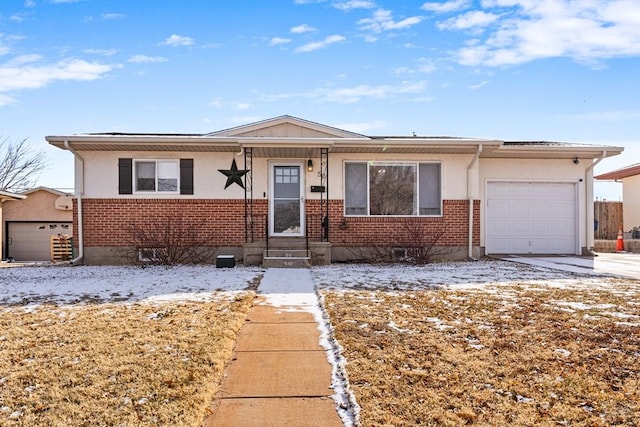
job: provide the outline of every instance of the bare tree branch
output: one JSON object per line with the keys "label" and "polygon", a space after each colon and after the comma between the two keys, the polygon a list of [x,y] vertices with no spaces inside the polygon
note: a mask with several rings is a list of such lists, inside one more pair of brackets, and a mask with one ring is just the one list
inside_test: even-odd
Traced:
{"label": "bare tree branch", "polygon": [[177,213],[151,219],[147,219],[143,222],[132,224],[126,228],[130,245],[135,249],[134,256],[138,257],[141,251],[146,260],[143,262],[160,265],[197,264],[211,262],[217,250],[213,233],[205,231],[205,221],[187,221],[181,214]]}
{"label": "bare tree branch", "polygon": [[40,175],[47,165],[47,161],[44,152],[34,152],[28,144],[26,138],[13,143],[7,136],[0,141],[0,152],[4,152],[0,166],[0,190],[6,191],[19,192],[33,187]]}

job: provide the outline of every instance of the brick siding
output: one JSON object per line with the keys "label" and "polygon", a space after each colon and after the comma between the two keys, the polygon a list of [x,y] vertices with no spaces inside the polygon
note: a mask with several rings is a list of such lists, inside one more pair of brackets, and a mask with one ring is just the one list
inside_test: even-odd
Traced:
{"label": "brick siding", "polygon": [[[245,214],[244,200],[198,199],[83,199],[84,243],[86,247],[130,247],[127,229],[132,225],[139,225],[168,216],[180,217],[183,222],[200,229],[207,234],[216,236],[218,246],[242,246],[245,240],[244,218]],[[413,230],[431,234],[445,232],[437,242],[437,246],[463,246],[468,244],[468,200],[444,200],[442,217],[344,217],[343,200],[330,200],[330,242],[335,246],[353,246],[375,244],[390,244],[395,240],[407,238],[407,232]],[[473,246],[478,246],[480,241],[480,202],[476,200],[474,206]],[[253,213],[259,215],[267,215],[267,200],[253,200]],[[316,200],[307,200],[307,213],[320,213],[320,202]],[[74,199],[73,219],[74,223],[74,240],[78,242],[77,203]]]}

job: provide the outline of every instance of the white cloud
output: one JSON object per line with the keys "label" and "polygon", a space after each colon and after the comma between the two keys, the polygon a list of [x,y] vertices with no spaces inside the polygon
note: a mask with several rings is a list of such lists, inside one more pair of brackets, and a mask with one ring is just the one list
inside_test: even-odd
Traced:
{"label": "white cloud", "polygon": [[351,123],[340,123],[332,126],[339,129],[347,129],[352,132],[364,134],[372,130],[386,127],[388,124],[386,121],[382,120],[367,122]]}
{"label": "white cloud", "polygon": [[334,8],[345,11],[349,11],[355,9],[369,9],[377,7],[374,2],[366,0],[349,0],[345,1],[334,2],[333,5]]}
{"label": "white cloud", "polygon": [[463,65],[476,66],[481,65],[494,67],[516,65],[543,58],[568,57],[583,63],[592,64],[604,59],[640,55],[640,3],[636,0],[598,0],[584,1],[564,0],[544,1],[522,0],[482,0],[482,6],[486,7],[509,8],[508,12],[501,8],[501,15],[493,24],[486,38],[460,49],[456,55],[456,61]]}
{"label": "white cloud", "polygon": [[346,38],[340,35],[332,35],[325,38],[324,40],[315,42],[308,43],[299,47],[294,51],[297,53],[302,53],[309,52],[324,48],[332,44],[344,41]]}
{"label": "white cloud", "polygon": [[105,13],[101,15],[101,18],[104,20],[116,20],[124,18],[125,15],[117,13]]}
{"label": "white cloud", "polygon": [[224,104],[223,103],[222,98],[218,97],[217,97],[209,101],[208,105],[215,108],[219,109],[223,107]]}
{"label": "white cloud", "polygon": [[4,94],[0,93],[0,107],[1,107],[12,104],[16,102],[15,98],[9,96]]}
{"label": "white cloud", "polygon": [[353,103],[358,102],[365,98],[385,99],[404,94],[415,94],[424,92],[426,88],[426,82],[404,82],[399,85],[381,85],[375,86],[363,84],[354,87],[334,88],[324,88],[318,89],[306,96],[318,99],[330,102],[343,103]]}
{"label": "white cloud", "polygon": [[35,0],[25,0],[24,6],[28,8],[37,6],[36,5]]}
{"label": "white cloud", "polygon": [[152,56],[142,55],[138,54],[140,55],[135,55],[129,58],[127,62],[138,63],[156,63],[167,62],[168,60],[167,58],[159,56]]}
{"label": "white cloud", "polygon": [[280,45],[287,44],[291,42],[291,39],[286,38],[274,37],[269,41],[269,45],[271,46],[275,46]]}
{"label": "white cloud", "polygon": [[301,24],[290,29],[290,32],[296,34],[300,34],[310,32],[317,31],[317,29],[307,24]]}
{"label": "white cloud", "polygon": [[28,15],[27,13],[18,13],[9,17],[9,20],[14,22],[21,23],[25,21]]}
{"label": "white cloud", "polygon": [[117,64],[103,64],[76,59],[69,59],[50,64],[38,65],[33,63],[41,58],[31,55],[14,58],[11,62],[0,65],[0,92],[6,92],[27,89],[34,89],[43,87],[56,81],[90,81],[102,78],[106,74],[112,70],[121,66]]}
{"label": "white cloud", "polygon": [[389,99],[399,97],[403,95],[412,95],[411,101],[427,99],[423,97],[413,97],[413,95],[420,95],[424,93],[427,87],[426,81],[406,81],[396,85],[369,85],[365,84],[352,87],[335,87],[331,86],[323,87],[305,92],[297,93],[280,93],[272,94],[256,93],[256,97],[265,102],[282,102],[283,100],[299,98],[316,101],[347,104],[356,103],[366,99]]}
{"label": "white cloud", "polygon": [[194,44],[194,40],[190,37],[177,35],[173,34],[164,41],[160,44],[175,47],[185,46],[189,46]]}
{"label": "white cloud", "polygon": [[479,83],[474,85],[470,85],[469,88],[473,90],[476,90],[481,88],[485,86],[490,82],[487,81],[483,81]]}
{"label": "white cloud", "polygon": [[200,46],[200,48],[205,49],[217,49],[222,47],[223,45],[224,44],[217,42],[219,43],[207,43]]}
{"label": "white cloud", "polygon": [[471,0],[450,0],[452,1],[438,2],[427,2],[422,5],[421,9],[437,13],[448,13],[466,9],[471,5]]}
{"label": "white cloud", "polygon": [[11,45],[15,42],[25,38],[24,36],[6,35],[0,32],[0,56],[8,54],[11,50]]}
{"label": "white cloud", "polygon": [[495,14],[478,11],[472,11],[446,20],[437,24],[438,28],[442,30],[459,30],[479,28],[485,27],[493,23],[500,17]]}
{"label": "white cloud", "polygon": [[251,106],[251,104],[250,103],[246,103],[238,102],[232,105],[234,106],[232,107],[234,110],[238,110],[240,111],[249,109]]}
{"label": "white cloud", "polygon": [[422,73],[426,74],[434,72],[437,68],[431,59],[425,58],[418,58],[416,67],[398,67],[394,69],[394,73],[399,75],[406,74],[411,74]]}
{"label": "white cloud", "polygon": [[114,48],[110,49],[85,49],[83,52],[90,54],[94,54],[106,56],[112,56],[118,53],[120,51],[117,49],[112,49]]}
{"label": "white cloud", "polygon": [[210,106],[217,109],[228,108],[238,111],[248,110],[251,106],[251,104],[247,102],[226,102],[220,97],[217,97],[208,102],[209,107]]}
{"label": "white cloud", "polygon": [[419,23],[423,20],[423,17],[417,16],[406,18],[400,21],[394,21],[392,17],[392,12],[388,10],[379,9],[374,12],[372,18],[359,19],[358,24],[362,30],[366,30],[378,33],[385,31],[404,29]]}
{"label": "white cloud", "polygon": [[25,64],[36,62],[42,59],[42,56],[37,54],[30,54],[26,55],[20,55],[15,57],[9,61],[4,64],[4,66],[11,67],[17,67],[21,66]]}

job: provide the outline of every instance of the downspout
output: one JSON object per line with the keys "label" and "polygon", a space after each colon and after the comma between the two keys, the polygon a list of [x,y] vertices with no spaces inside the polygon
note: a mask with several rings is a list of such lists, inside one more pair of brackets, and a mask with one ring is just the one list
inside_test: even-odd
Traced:
{"label": "downspout", "polygon": [[78,211],[77,215],[78,221],[78,256],[69,262],[72,265],[76,265],[82,263],[84,255],[83,225],[82,197],[84,190],[84,159],[73,149],[71,147],[67,139],[64,144],[65,149],[71,152],[80,164],[80,173],[79,188],[76,189],[76,195]]}
{"label": "downspout", "polygon": [[600,157],[585,169],[585,207],[586,211],[585,246],[586,252],[593,256],[596,254],[593,251],[593,237],[590,242],[589,235],[593,236],[594,217],[593,198],[593,169],[608,155],[606,150],[602,152]]}
{"label": "downspout", "polygon": [[471,186],[472,184],[471,170],[474,166],[478,160],[483,148],[482,144],[479,144],[476,152],[473,158],[470,162],[467,167],[467,195],[469,202],[469,209],[468,240],[468,258],[473,260],[477,260],[473,255],[473,232],[474,214],[473,216],[474,208],[474,201],[475,201]]}

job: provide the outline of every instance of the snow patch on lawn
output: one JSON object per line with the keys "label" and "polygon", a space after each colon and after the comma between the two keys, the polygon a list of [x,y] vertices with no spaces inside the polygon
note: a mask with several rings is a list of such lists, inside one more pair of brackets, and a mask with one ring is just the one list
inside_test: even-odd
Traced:
{"label": "snow patch on lawn", "polygon": [[0,304],[11,306],[17,305],[29,309],[44,304],[52,304],[63,305],[81,303],[116,302],[130,303],[135,302],[160,303],[176,301],[209,301],[216,297],[216,291],[233,292],[245,290],[264,271],[256,268],[217,269],[211,266],[176,266],[172,267],[154,266],[139,267],[135,266],[59,266],[58,265],[14,268],[0,268]]}

